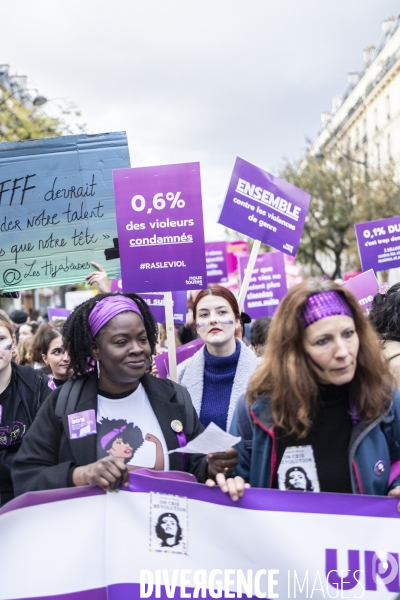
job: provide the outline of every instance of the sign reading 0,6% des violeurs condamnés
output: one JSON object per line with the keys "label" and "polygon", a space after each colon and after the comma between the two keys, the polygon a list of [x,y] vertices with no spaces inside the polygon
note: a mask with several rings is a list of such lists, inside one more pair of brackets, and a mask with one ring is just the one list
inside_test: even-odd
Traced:
{"label": "sign reading 0,6% des violeurs condamn\u00e9s", "polygon": [[207,282],[201,188],[199,163],[186,163],[182,164],[116,170],[113,172],[121,268],[124,291],[146,292],[192,290],[204,288]]}

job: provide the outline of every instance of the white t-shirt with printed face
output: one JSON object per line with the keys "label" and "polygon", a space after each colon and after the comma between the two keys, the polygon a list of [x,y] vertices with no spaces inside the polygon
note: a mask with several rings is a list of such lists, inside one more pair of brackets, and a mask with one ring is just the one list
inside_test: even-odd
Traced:
{"label": "white t-shirt with printed face", "polygon": [[98,394],[97,425],[97,458],[99,459],[110,455],[124,460],[128,467],[133,466],[169,471],[169,460],[168,449],[159,423],[152,408],[148,397],[141,383],[137,389],[126,397],[113,399]]}

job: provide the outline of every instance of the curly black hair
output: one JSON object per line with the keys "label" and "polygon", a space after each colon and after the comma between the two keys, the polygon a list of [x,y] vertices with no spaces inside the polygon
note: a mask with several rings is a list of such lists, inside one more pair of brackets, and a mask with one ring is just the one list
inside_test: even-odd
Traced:
{"label": "curly black hair", "polygon": [[[115,296],[118,294],[108,293],[103,293],[97,295],[76,307],[66,320],[63,331],[64,347],[68,353],[70,358],[70,365],[75,374],[83,374],[88,370],[91,354],[93,341],[98,341],[102,332],[107,326],[107,324],[98,332],[93,340],[88,323],[88,317],[97,302],[109,296]],[[156,354],[156,347],[158,336],[158,326],[146,302],[138,295],[134,293],[125,293],[123,295],[133,300],[138,306],[143,317],[144,323],[152,354]]]}
{"label": "curly black hair", "polygon": [[400,341],[400,283],[396,283],[391,287],[384,294],[378,293],[374,296],[369,315],[369,319],[379,335],[381,339],[386,340]]}

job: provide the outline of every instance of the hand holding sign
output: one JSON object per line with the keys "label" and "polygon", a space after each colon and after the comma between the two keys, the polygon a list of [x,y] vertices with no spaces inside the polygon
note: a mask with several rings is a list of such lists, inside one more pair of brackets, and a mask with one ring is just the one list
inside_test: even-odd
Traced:
{"label": "hand holding sign", "polygon": [[89,285],[97,284],[99,289],[99,293],[107,293],[111,292],[111,288],[106,271],[104,269],[101,265],[97,263],[92,261],[90,264],[94,266],[98,270],[91,273],[85,277]]}

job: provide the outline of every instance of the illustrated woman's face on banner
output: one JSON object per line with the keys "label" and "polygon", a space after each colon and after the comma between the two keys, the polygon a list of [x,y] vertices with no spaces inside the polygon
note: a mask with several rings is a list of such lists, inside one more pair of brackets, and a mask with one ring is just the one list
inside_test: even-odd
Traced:
{"label": "illustrated woman's face on banner", "polygon": [[164,517],[162,520],[161,524],[160,524],[162,529],[170,536],[175,537],[177,534],[177,524],[176,520],[172,517]]}

